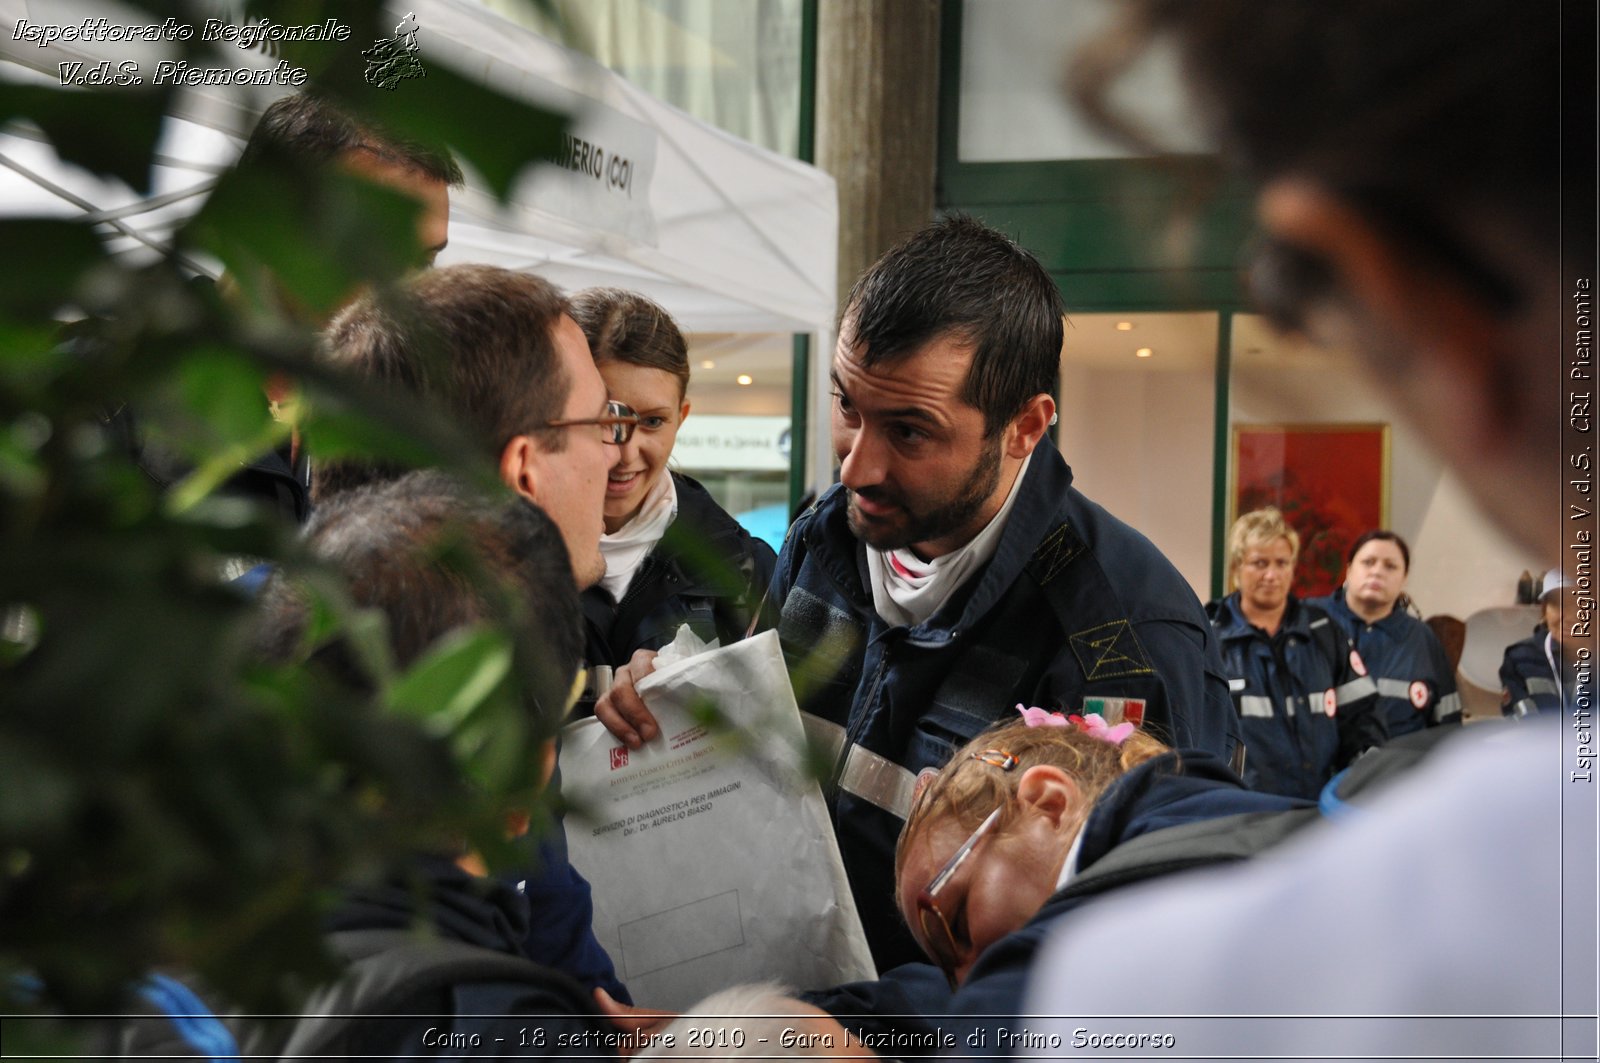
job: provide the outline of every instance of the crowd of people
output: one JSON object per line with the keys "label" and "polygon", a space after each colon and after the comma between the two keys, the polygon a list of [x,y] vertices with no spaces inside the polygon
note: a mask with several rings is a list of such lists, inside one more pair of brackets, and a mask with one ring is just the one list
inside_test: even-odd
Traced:
{"label": "crowd of people", "polygon": [[[487,497],[437,472],[352,460],[279,455],[309,549],[343,572],[362,601],[384,612],[398,660],[489,613],[499,596],[470,591],[435,546],[448,532],[524,607],[505,617],[541,647],[546,670],[528,699],[550,729],[577,706],[635,749],[661,734],[637,687],[680,625],[725,642],[775,629],[800,703],[832,767],[825,786],[841,856],[880,979],[841,986],[770,987],[706,1007],[791,1016],[816,1055],[854,1054],[877,1033],[938,1030],[975,1055],[1024,1014],[1158,1014],[1257,1013],[1259,999],[1303,1015],[1334,999],[1341,1013],[1405,1013],[1467,983],[1469,1000],[1502,969],[1533,972],[1497,1011],[1549,1013],[1547,936],[1487,933],[1463,946],[1432,920],[1405,927],[1392,918],[1397,867],[1431,907],[1540,865],[1519,888],[1547,898],[1548,831],[1488,821],[1479,835],[1434,806],[1476,779],[1484,754],[1463,727],[1453,664],[1404,596],[1411,550],[1395,531],[1373,528],[1350,544],[1342,587],[1310,601],[1291,592],[1301,535],[1273,508],[1240,515],[1227,537],[1228,596],[1205,606],[1152,542],[1081,493],[1051,437],[1065,306],[1056,282],[1029,251],[975,219],[950,216],[913,233],[863,273],[844,302],[831,369],[838,482],[797,517],[776,557],[667,460],[689,409],[687,345],[667,312],[638,294],[608,288],[565,294],[538,276],[474,264],[422,270],[389,295],[359,294],[323,331],[327,361],[450,411],[507,488]],[[1263,299],[1277,316],[1315,337],[1350,343],[1410,389],[1444,385],[1461,408],[1420,415],[1426,431],[1504,527],[1530,549],[1550,552],[1561,234],[1543,155],[1544,62],[1556,32],[1508,4],[1351,3],[1313,19],[1292,4],[1152,2],[1136,6],[1139,41],[1171,36],[1227,145],[1260,186]],[[558,824],[533,867],[496,879],[463,851],[418,854],[418,876],[349,896],[328,928],[336,950],[353,961],[345,1010],[372,1013],[309,1051],[399,1056],[517,1054],[594,1054],[612,1031],[653,1032],[661,1055],[671,1017],[634,1006],[589,925],[589,887],[567,862]],[[318,158],[438,198],[453,174],[302,96],[273,105],[261,127],[288,152],[334,142]],[[1557,569],[1545,580],[1542,626],[1505,656],[1506,715],[1560,715],[1586,689],[1565,635],[1581,588]],[[1493,726],[1500,766],[1488,788],[1531,819],[1550,812],[1535,766],[1555,731],[1533,722]],[[404,928],[421,922],[466,951],[459,964],[401,994],[362,996],[361,979],[407,963]],[[280,573],[261,592],[268,654],[300,644],[299,597]],[[1346,769],[1388,778],[1351,833],[1322,814]],[[1375,915],[1330,946],[1324,920],[1294,899],[1314,886]],[[1344,978],[1329,999],[1297,973],[1313,949],[1338,972],[1405,965],[1414,980]],[[1442,41],[1470,41],[1495,64],[1481,75]],[[1421,811],[1446,818],[1432,834],[1399,834]],[[1184,926],[1215,925],[1198,946]]]}

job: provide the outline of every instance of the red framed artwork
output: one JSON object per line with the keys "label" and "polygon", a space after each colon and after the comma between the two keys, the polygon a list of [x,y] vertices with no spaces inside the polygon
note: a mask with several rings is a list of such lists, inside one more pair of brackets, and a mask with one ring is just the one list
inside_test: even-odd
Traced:
{"label": "red framed artwork", "polygon": [[1345,555],[1354,539],[1368,529],[1387,527],[1389,516],[1390,433],[1388,424],[1249,425],[1233,427],[1231,523],[1238,515],[1267,506],[1277,506],[1302,539],[1293,592],[1304,598],[1327,594],[1342,582]]}

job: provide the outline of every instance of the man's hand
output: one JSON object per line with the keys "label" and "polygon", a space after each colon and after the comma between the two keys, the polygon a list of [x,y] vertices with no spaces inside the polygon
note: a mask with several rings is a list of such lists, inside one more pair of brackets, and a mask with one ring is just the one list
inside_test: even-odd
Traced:
{"label": "man's hand", "polygon": [[597,701],[594,714],[607,729],[630,749],[636,749],[659,735],[659,725],[636,692],[636,684],[654,670],[654,662],[657,652],[653,650],[637,650],[628,664],[615,671],[612,688]]}
{"label": "man's hand", "polygon": [[[678,1013],[674,1012],[634,1007],[619,1003],[602,989],[597,987],[593,992],[595,1001],[600,1011],[622,1032],[632,1034],[648,1034],[658,1029],[677,1017]],[[621,1058],[628,1060],[643,1044],[636,1047],[619,1046],[616,1051]]]}

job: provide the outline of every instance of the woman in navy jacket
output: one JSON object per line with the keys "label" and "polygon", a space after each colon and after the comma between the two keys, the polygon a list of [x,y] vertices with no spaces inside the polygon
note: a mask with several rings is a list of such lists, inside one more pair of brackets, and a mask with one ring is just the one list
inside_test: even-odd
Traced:
{"label": "woman in navy jacket", "polygon": [[1345,583],[1333,595],[1310,602],[1324,609],[1352,641],[1378,688],[1378,711],[1384,720],[1390,738],[1440,724],[1459,724],[1462,714],[1453,669],[1432,629],[1406,611],[1404,591],[1411,556],[1406,541],[1393,531],[1372,529],[1357,538],[1348,553]]}
{"label": "woman in navy jacket", "polygon": [[1207,607],[1221,647],[1246,747],[1243,777],[1253,789],[1314,799],[1333,775],[1366,749],[1381,743],[1387,735],[1375,710],[1377,690],[1349,639],[1322,610],[1298,599],[1291,591],[1300,538],[1277,509],[1269,507],[1242,515],[1229,534],[1229,576],[1239,589]]}

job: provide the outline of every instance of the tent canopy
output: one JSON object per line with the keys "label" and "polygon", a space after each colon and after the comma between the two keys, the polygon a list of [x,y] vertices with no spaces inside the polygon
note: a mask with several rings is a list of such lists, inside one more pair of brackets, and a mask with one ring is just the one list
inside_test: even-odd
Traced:
{"label": "tent canopy", "polygon": [[[542,165],[525,171],[508,206],[503,207],[472,174],[465,190],[452,195],[450,243],[439,262],[481,262],[540,273],[568,290],[597,285],[623,286],[655,298],[690,332],[805,332],[827,337],[834,318],[837,216],[834,181],[814,167],[774,154],[703,123],[645,93],[589,59],[568,51],[468,0],[409,0],[392,8],[396,23],[413,13],[421,64],[439,62],[508,94],[575,115],[564,166]],[[0,134],[0,210],[8,214],[88,214],[119,229],[118,245],[157,244],[198,207],[215,174],[235,158],[255,114],[265,102],[252,89],[214,86],[185,89],[163,134],[151,198],[142,199],[116,181],[103,181],[57,160],[48,145],[22,131]],[[160,44],[16,40],[15,25],[73,25],[96,15],[124,21],[130,10],[83,0],[0,0],[0,76],[59,85],[59,63],[132,60],[152,67],[164,55]],[[237,51],[227,61],[252,61],[258,53]],[[398,91],[425,91],[425,81],[402,84]]]}

